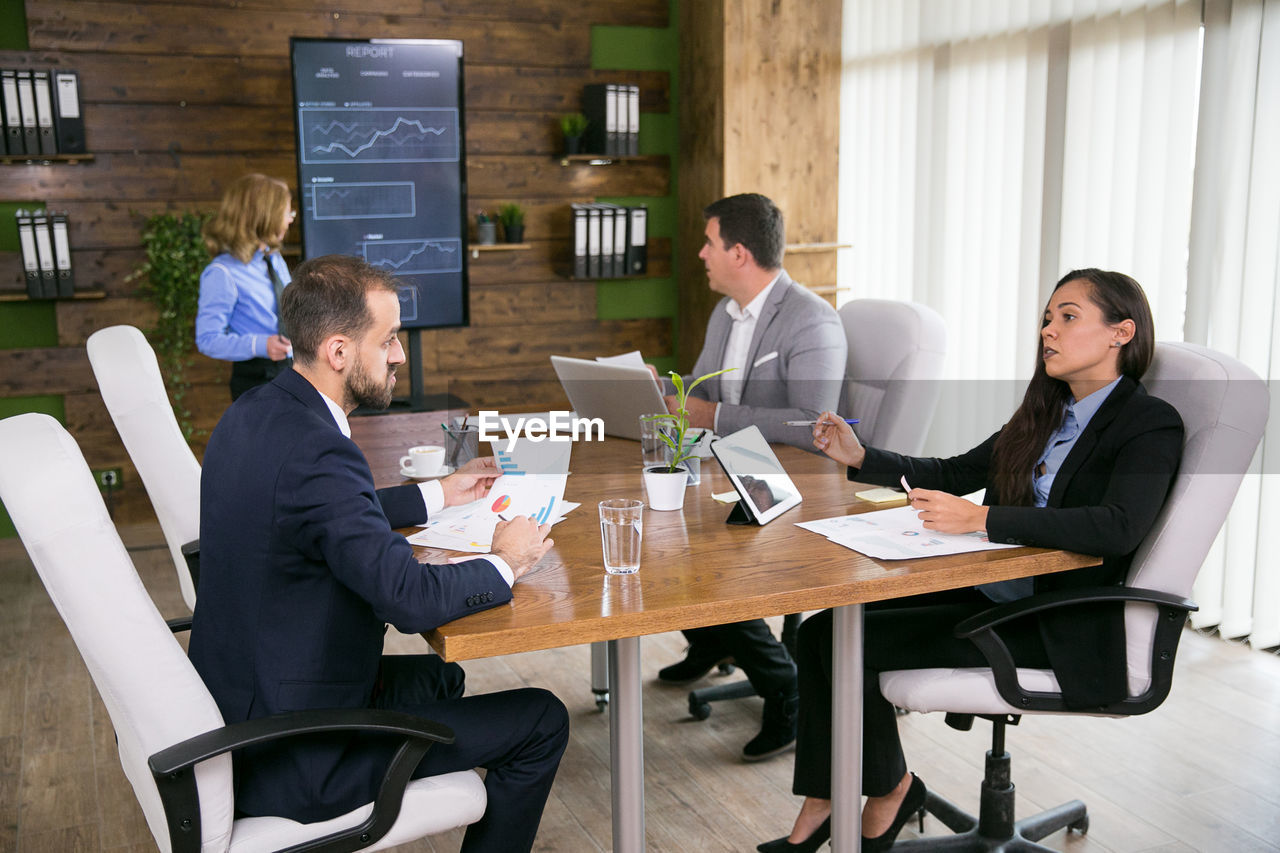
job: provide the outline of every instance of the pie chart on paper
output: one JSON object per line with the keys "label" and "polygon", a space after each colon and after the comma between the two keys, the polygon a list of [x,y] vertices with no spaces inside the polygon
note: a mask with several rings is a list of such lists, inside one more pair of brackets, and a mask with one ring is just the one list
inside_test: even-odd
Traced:
{"label": "pie chart on paper", "polygon": [[496,513],[500,513],[508,508],[511,504],[511,495],[500,495],[493,503],[491,507],[492,511]]}

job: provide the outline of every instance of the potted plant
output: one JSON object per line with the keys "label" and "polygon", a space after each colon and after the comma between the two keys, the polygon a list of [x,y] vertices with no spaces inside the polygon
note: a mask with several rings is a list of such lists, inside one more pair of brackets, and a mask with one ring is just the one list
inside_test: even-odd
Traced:
{"label": "potted plant", "polygon": [[503,227],[505,242],[510,243],[519,243],[523,242],[524,218],[524,210],[520,205],[513,203],[506,203],[500,208],[498,218]]}
{"label": "potted plant", "polygon": [[674,510],[682,508],[688,472],[687,461],[694,457],[694,445],[686,440],[689,427],[689,415],[686,405],[689,393],[701,382],[734,369],[729,368],[698,377],[685,388],[682,376],[673,371],[669,374],[676,393],[676,412],[650,416],[654,420],[663,421],[665,428],[659,431],[659,437],[668,446],[669,460],[666,464],[647,468],[643,472],[645,487],[649,497],[650,508],[654,510]]}
{"label": "potted plant", "polygon": [[494,245],[496,242],[496,224],[483,210],[476,213],[476,231],[477,243],[480,245]]}
{"label": "potted plant", "polygon": [[194,359],[194,322],[198,304],[200,274],[211,258],[202,238],[202,228],[209,214],[191,212],[183,214],[162,213],[146,218],[142,233],[142,243],[147,259],[125,278],[127,282],[141,281],[137,294],[157,307],[158,317],[155,326],[146,331],[155,352],[180,426],[188,442],[196,435],[186,397],[191,385],[184,375]]}
{"label": "potted plant", "polygon": [[580,153],[582,137],[589,123],[588,119],[581,113],[562,115],[559,121],[564,140],[565,154],[572,155]]}

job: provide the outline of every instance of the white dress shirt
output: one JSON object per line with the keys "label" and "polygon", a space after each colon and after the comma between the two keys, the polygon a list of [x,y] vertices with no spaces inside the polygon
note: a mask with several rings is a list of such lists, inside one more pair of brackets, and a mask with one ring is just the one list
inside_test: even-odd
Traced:
{"label": "white dress shirt", "polygon": [[[780,271],[744,308],[731,298],[726,304],[725,309],[733,321],[726,343],[722,369],[733,369],[733,373],[720,376],[721,402],[730,405],[737,405],[741,400],[750,346],[759,317],[768,298],[780,275]],[[717,406],[715,420],[718,428],[719,405]]]}
{"label": "white dress shirt", "polygon": [[[428,517],[444,508],[445,504],[442,486],[438,479],[418,483],[424,502]],[[349,422],[345,413],[339,405],[322,392],[318,392],[330,410],[338,427],[344,436],[351,439],[351,432]],[[504,559],[494,554],[487,554],[477,557],[489,561],[510,587],[514,585],[514,573]],[[469,556],[465,559],[475,559]]]}

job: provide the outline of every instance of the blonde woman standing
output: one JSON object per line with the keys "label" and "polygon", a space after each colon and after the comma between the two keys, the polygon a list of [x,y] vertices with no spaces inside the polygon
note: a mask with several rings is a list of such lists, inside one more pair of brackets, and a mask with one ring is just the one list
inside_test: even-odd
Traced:
{"label": "blonde woman standing", "polygon": [[233,362],[230,389],[233,401],[252,387],[266,383],[291,365],[291,344],[278,318],[278,297],[291,278],[279,249],[295,216],[288,187],[283,181],[256,173],[239,178],[225,191],[216,214],[206,223],[203,234],[207,248],[215,257],[201,274],[196,330],[196,346],[205,356]]}

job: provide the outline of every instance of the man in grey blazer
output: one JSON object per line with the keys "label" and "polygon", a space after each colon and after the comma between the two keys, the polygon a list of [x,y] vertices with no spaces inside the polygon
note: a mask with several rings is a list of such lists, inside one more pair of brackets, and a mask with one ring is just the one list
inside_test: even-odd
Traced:
{"label": "man in grey blazer", "polygon": [[[728,435],[754,423],[770,442],[782,442],[813,451],[809,428],[784,426],[784,421],[813,419],[838,405],[845,368],[847,345],[837,313],[826,301],[791,280],[781,265],[786,236],[782,213],[771,200],[760,194],[741,194],[718,200],[704,209],[706,240],[699,253],[705,265],[711,289],[724,295],[709,320],[704,346],[686,385],[694,378],[726,368],[733,370],[697,386],[686,403],[693,426],[711,428],[719,435]],[[722,659],[732,657],[765,701],[761,732],[743,747],[742,759],[756,762],[794,747],[798,698],[795,664],[762,619],[684,631],[690,645],[686,659],[659,671],[660,681],[682,685],[703,676]],[[668,408],[674,411],[675,397],[666,397]]]}
{"label": "man in grey blazer", "polygon": [[[699,253],[706,267],[710,288],[725,295],[711,314],[703,347],[692,372],[684,381],[726,368],[736,369],[703,382],[693,392],[687,404],[693,426],[711,428],[719,435],[728,435],[754,423],[769,442],[787,443],[812,452],[813,446],[805,427],[784,427],[784,421],[811,420],[838,405],[845,368],[847,347],[840,319],[829,303],[791,280],[781,264],[785,241],[783,215],[770,199],[758,194],[741,194],[718,200],[704,209],[706,240]],[[668,408],[674,412],[674,396],[667,399]],[[675,391],[666,379],[667,392]]]}

